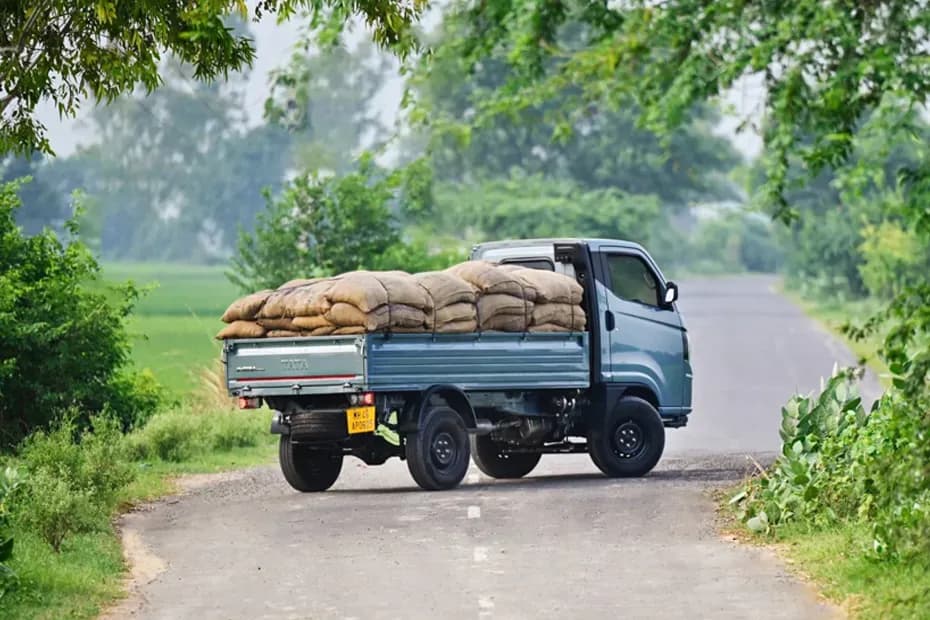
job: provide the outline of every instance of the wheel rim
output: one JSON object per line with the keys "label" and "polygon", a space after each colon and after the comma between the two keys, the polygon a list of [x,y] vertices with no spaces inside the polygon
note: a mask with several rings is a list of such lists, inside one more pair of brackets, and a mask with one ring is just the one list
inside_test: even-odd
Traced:
{"label": "wheel rim", "polygon": [[641,427],[635,422],[631,420],[627,420],[618,425],[613,434],[613,443],[612,448],[614,453],[621,458],[627,459],[636,457],[642,452],[645,446],[645,438]]}
{"label": "wheel rim", "polygon": [[445,431],[441,431],[434,436],[431,446],[431,456],[434,463],[438,468],[443,469],[449,466],[455,459],[457,452],[457,448],[454,439],[450,433]]}

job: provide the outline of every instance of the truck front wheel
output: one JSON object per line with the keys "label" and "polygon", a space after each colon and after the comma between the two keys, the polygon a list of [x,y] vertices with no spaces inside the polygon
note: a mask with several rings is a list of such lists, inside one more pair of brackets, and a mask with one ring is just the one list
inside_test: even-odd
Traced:
{"label": "truck front wheel", "polygon": [[318,492],[325,491],[333,485],[340,474],[343,462],[343,454],[319,449],[312,449],[305,445],[293,444],[288,436],[281,436],[279,446],[279,460],[282,472],[287,482],[295,489],[302,492]]}
{"label": "truck front wheel", "polygon": [[520,478],[530,473],[536,466],[541,458],[541,454],[528,453],[510,454],[503,453],[501,444],[492,440],[488,435],[471,437],[471,443],[472,457],[479,470],[491,477],[501,479],[507,479]]}
{"label": "truck front wheel", "polygon": [[425,490],[443,490],[453,488],[459,484],[466,474],[469,462],[469,443],[467,431],[460,415],[450,407],[438,406],[430,409],[424,413],[417,432],[406,437],[405,455],[410,473],[417,484]]}
{"label": "truck front wheel", "polygon": [[661,458],[664,449],[665,437],[664,425],[657,411],[648,401],[635,397],[626,397],[621,399],[613,409],[605,415],[603,420],[590,424],[588,435],[588,448],[591,459],[603,473],[610,477],[640,477],[651,471]]}

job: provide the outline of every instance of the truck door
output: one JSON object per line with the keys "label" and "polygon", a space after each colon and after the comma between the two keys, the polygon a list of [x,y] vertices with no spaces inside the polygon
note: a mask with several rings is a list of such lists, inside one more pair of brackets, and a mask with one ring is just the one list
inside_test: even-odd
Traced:
{"label": "truck door", "polygon": [[681,319],[674,308],[661,303],[664,284],[646,259],[638,251],[604,248],[600,254],[601,268],[597,283],[599,307],[602,314],[602,374],[606,382],[648,386],[657,395],[661,409],[681,407],[684,392],[685,370]]}

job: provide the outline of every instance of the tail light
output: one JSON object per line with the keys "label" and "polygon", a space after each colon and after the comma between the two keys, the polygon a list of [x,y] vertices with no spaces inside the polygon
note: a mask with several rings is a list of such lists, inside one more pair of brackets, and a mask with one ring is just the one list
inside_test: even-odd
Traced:
{"label": "tail light", "polygon": [[683,357],[685,361],[690,361],[690,345],[686,330],[682,330]]}
{"label": "tail light", "polygon": [[371,406],[375,404],[375,394],[371,392],[366,392],[359,394],[351,394],[349,397],[349,402],[354,406]]}
{"label": "tail light", "polygon": [[261,398],[255,397],[238,397],[238,405],[239,409],[256,409],[260,408],[261,404]]}

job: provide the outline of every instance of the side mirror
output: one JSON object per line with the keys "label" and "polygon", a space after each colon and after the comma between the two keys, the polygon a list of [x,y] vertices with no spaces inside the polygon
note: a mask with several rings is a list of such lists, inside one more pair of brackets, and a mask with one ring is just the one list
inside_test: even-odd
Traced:
{"label": "side mirror", "polygon": [[673,282],[667,282],[666,285],[664,295],[664,302],[666,305],[670,305],[678,300],[679,294],[678,286]]}

